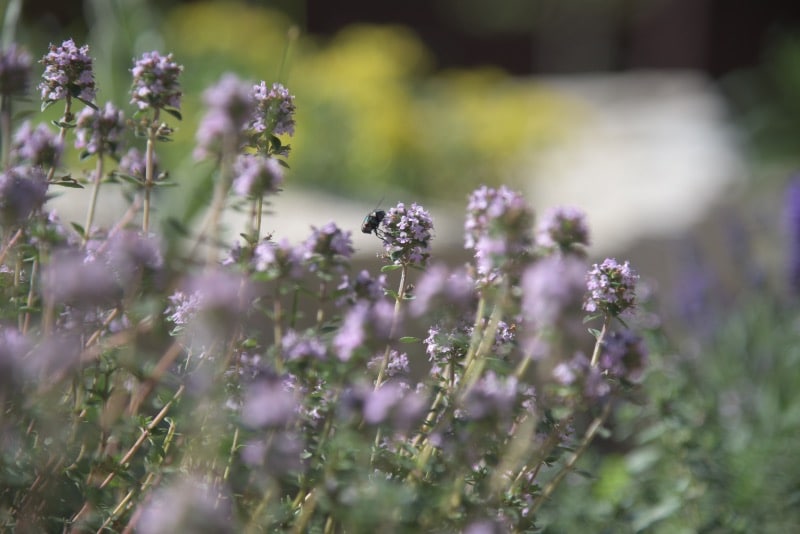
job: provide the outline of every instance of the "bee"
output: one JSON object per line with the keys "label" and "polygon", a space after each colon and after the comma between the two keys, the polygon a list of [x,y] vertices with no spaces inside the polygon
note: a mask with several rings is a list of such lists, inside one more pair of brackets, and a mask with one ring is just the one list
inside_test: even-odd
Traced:
{"label": "bee", "polygon": [[366,234],[374,233],[378,237],[383,240],[384,238],[383,231],[379,229],[379,225],[386,216],[386,212],[384,210],[376,209],[366,215],[361,226],[361,231]]}

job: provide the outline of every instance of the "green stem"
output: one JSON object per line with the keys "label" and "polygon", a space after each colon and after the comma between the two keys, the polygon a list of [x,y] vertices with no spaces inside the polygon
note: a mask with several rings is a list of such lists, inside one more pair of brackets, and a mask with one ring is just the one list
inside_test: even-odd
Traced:
{"label": "green stem", "polygon": [[544,488],[532,506],[530,513],[534,515],[543,504],[552,494],[564,478],[574,467],[577,462],[585,452],[596,434],[606,420],[610,413],[611,403],[609,400],[605,405],[601,414],[592,421],[585,434],[578,448],[569,458],[562,468]]}
{"label": "green stem", "polygon": [[145,182],[144,186],[145,190],[143,209],[142,231],[145,235],[149,232],[151,205],[151,191],[153,186],[154,178],[153,174],[154,170],[154,161],[155,137],[158,130],[158,122],[160,110],[157,107],[154,112],[153,120],[148,130],[148,134],[145,158]]}
{"label": "green stem", "polygon": [[102,149],[97,152],[97,162],[93,180],[93,185],[91,197],[84,228],[83,244],[86,245],[91,235],[91,226],[93,223],[96,210],[96,206],[103,175],[103,153]]}
{"label": "green stem", "polygon": [[[465,366],[461,383],[461,398],[463,399],[479,379],[486,364],[486,356],[493,345],[495,341],[495,335],[505,307],[507,291],[507,283],[504,282],[501,291],[488,322],[480,337],[480,342],[477,348],[465,362]],[[480,317],[476,317],[476,323],[480,321]]]}
{"label": "green stem", "polygon": [[35,281],[38,276],[40,263],[37,255],[33,262],[31,269],[29,290],[26,303],[27,310],[23,321],[22,334],[26,334],[29,328],[31,319],[31,315],[30,311],[34,303],[36,295],[34,279]]}
{"label": "green stem", "polygon": [[277,372],[282,372],[283,368],[282,343],[283,332],[282,328],[283,314],[280,291],[278,286],[276,286],[275,295],[273,302],[273,329],[275,353],[275,364]]}
{"label": "green stem", "polygon": [[605,337],[610,326],[611,320],[613,319],[613,315],[607,314],[604,319],[604,321],[600,332],[597,338],[590,363],[591,367],[596,367],[598,363],[600,353]]}
{"label": "green stem", "polygon": [[215,186],[207,232],[209,239],[206,263],[207,267],[213,265],[217,260],[217,252],[216,247],[219,240],[219,235],[221,231],[219,226],[232,178],[232,169],[230,158],[224,157],[221,162],[220,175],[218,180]]}
{"label": "green stem", "polygon": [[4,170],[10,168],[11,132],[11,96],[0,96],[0,138],[2,138],[2,167]]}
{"label": "green stem", "polygon": [[386,346],[384,354],[375,384],[374,390],[377,390],[382,385],[384,376],[387,368],[391,351],[391,342],[394,338],[399,319],[402,302],[405,296],[408,267],[406,264],[402,264],[401,276],[392,319],[389,335],[389,341]]}

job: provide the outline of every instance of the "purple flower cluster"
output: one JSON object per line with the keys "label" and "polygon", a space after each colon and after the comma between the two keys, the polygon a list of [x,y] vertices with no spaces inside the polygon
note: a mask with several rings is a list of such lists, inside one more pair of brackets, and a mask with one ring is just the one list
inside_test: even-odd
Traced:
{"label": "purple flower cluster", "polygon": [[83,150],[85,154],[104,154],[112,156],[116,156],[123,142],[126,128],[124,113],[108,101],[102,109],[85,108],[77,115],[75,133],[76,137],[75,148]]}
{"label": "purple flower cluster", "polygon": [[453,271],[443,264],[437,264],[428,268],[422,276],[418,279],[414,293],[415,297],[410,306],[411,313],[416,316],[421,316],[429,311],[447,309],[456,309],[463,310],[472,308],[476,299],[475,282],[464,267]]}
{"label": "purple flower cluster", "polygon": [[288,330],[284,335],[282,342],[282,351],[284,358],[288,361],[323,360],[326,358],[326,347],[322,340],[316,336],[310,333],[301,334],[294,330]]}
{"label": "purple flower cluster", "polygon": [[136,289],[144,274],[158,272],[163,266],[164,262],[160,245],[154,237],[141,236],[137,231],[121,230],[103,241],[90,241],[85,250],[65,248],[56,251],[44,274],[44,288],[55,302],[81,307],[111,304],[126,293]]}
{"label": "purple flower cluster", "polygon": [[68,96],[77,98],[85,102],[90,102],[94,101],[96,93],[92,59],[89,55],[89,49],[88,44],[78,48],[72,39],[68,39],[59,46],[51,45],[48,53],[42,58],[41,63],[45,65],[43,76],[44,81],[39,84],[42,100],[49,103],[64,99]]}
{"label": "purple flower cluster", "polygon": [[608,375],[631,382],[638,380],[641,376],[648,360],[648,353],[647,348],[642,338],[630,330],[614,331],[605,337],[598,362],[598,366],[602,371],[606,371]]}
{"label": "purple flower cluster", "polygon": [[[121,157],[118,168],[119,172],[137,178],[143,182],[146,175],[146,154],[133,146]],[[158,156],[154,151],[153,156],[153,174],[156,178],[160,177]]]}
{"label": "purple flower cluster", "polygon": [[581,250],[580,247],[589,245],[589,232],[585,213],[575,207],[556,207],[545,212],[539,224],[539,244],[548,248],[556,247],[563,252]]}
{"label": "purple flower cluster", "polygon": [[444,371],[448,364],[460,365],[467,352],[472,332],[472,325],[465,322],[461,322],[450,329],[438,324],[429,328],[427,337],[424,341],[428,358],[432,365],[430,372],[432,376],[441,378]]}
{"label": "purple flower cluster", "polygon": [[[410,371],[409,359],[406,353],[393,349],[389,352],[385,374],[388,379],[406,378]],[[368,362],[367,367],[371,370],[377,372],[380,368],[384,358],[384,353],[379,353]]]}
{"label": "purple flower cluster", "polygon": [[462,415],[467,420],[480,420],[488,418],[501,419],[508,419],[511,415],[517,400],[519,381],[513,377],[502,377],[489,370],[469,391],[464,400],[464,405]]}
{"label": "purple flower cluster", "polygon": [[32,63],[32,57],[27,51],[12,42],[6,50],[0,50],[0,95],[5,96],[24,95],[29,88]]}
{"label": "purple flower cluster", "polygon": [[218,155],[222,153],[231,154],[238,150],[243,138],[242,131],[252,115],[255,105],[249,85],[230,73],[224,75],[218,83],[205,90],[203,94],[203,99],[208,109],[201,121],[196,134],[197,146],[194,153],[195,159],[202,159],[211,155]]}
{"label": "purple flower cluster", "polygon": [[252,260],[254,269],[258,272],[266,273],[270,278],[284,278],[297,279],[301,277],[303,273],[303,265],[304,251],[300,248],[292,246],[285,238],[278,242],[268,241],[264,241],[258,244],[254,251]]}
{"label": "purple flower cluster", "polygon": [[154,109],[168,109],[180,110],[181,98],[182,94],[178,78],[184,68],[175,62],[171,53],[165,56],[160,55],[157,51],[145,52],[139,59],[135,61],[132,69],[133,81],[131,89],[131,104],[135,104],[139,110]]}
{"label": "purple flower cluster", "polygon": [[77,308],[86,309],[96,306],[110,305],[116,302],[122,295],[122,289],[114,273],[110,271],[104,261],[93,253],[71,249],[65,249],[54,252],[50,261],[44,272],[42,280],[43,290],[55,303],[66,304]]}
{"label": "purple flower cluster", "polygon": [[6,169],[0,176],[0,223],[6,227],[15,225],[28,218],[28,216],[42,207],[47,198],[48,183],[41,167],[21,166]]}
{"label": "purple flower cluster", "polygon": [[273,194],[279,191],[284,179],[284,171],[277,159],[251,154],[240,154],[234,164],[234,172],[235,176],[232,186],[233,191],[240,196],[258,197],[267,194]]}
{"label": "purple flower cluster", "polygon": [[106,241],[107,247],[104,260],[109,271],[113,273],[123,288],[130,289],[145,272],[156,272],[164,266],[164,260],[161,246],[155,236],[145,236],[136,231],[128,230],[122,230],[115,233]]}
{"label": "purple flower cluster", "polygon": [[312,227],[312,235],[302,244],[305,250],[304,259],[309,262],[309,267],[311,271],[327,272],[330,268],[337,270],[343,270],[354,252],[350,231],[342,231],[334,222],[329,222],[321,228]]}
{"label": "purple flower cluster", "polygon": [[367,270],[362,270],[356,275],[355,279],[351,281],[350,277],[347,273],[342,276],[342,280],[336,289],[341,293],[341,297],[337,301],[337,305],[343,305],[347,303],[353,303],[360,299],[373,303],[385,295],[386,287],[386,275],[382,274],[375,278],[371,276]]}
{"label": "purple flower cluster", "polygon": [[291,421],[297,416],[299,405],[296,393],[291,386],[279,377],[270,376],[257,381],[249,386],[242,407],[241,416],[243,423],[252,428],[259,428],[281,426]]}
{"label": "purple flower cluster", "polygon": [[294,97],[281,83],[273,83],[272,88],[267,87],[266,82],[262,81],[259,85],[253,86],[253,94],[256,105],[252,120],[249,127],[258,133],[269,133],[275,135],[287,134],[291,136],[294,135],[295,122],[294,117],[295,110]]}
{"label": "purple flower cluster", "polygon": [[225,330],[241,321],[248,310],[254,296],[252,287],[248,280],[236,273],[218,269],[193,276],[187,280],[182,288],[169,297],[169,304],[164,313],[177,328],[189,325],[199,318],[202,322],[203,335],[208,335],[219,329]]}
{"label": "purple flower cluster", "polygon": [[168,304],[165,313],[169,322],[180,328],[187,326],[194,318],[200,309],[201,297],[199,293],[189,293],[182,291],[177,291],[168,297]]}
{"label": "purple flower cluster", "polygon": [[163,534],[169,532],[187,531],[192,532],[212,532],[222,534],[230,534],[237,531],[237,523],[230,507],[230,496],[220,487],[211,486],[204,480],[198,477],[185,476],[158,489],[141,509],[141,516],[135,529],[143,534]]}
{"label": "purple flower cluster", "polygon": [[376,390],[365,391],[363,402],[363,418],[366,423],[372,425],[389,424],[392,429],[398,432],[406,432],[421,422],[427,407],[427,397],[422,393],[411,389],[403,383],[391,381],[385,383]]}
{"label": "purple flower cluster", "polygon": [[63,141],[44,124],[39,124],[34,128],[30,121],[25,121],[16,132],[12,149],[14,154],[12,158],[19,161],[23,161],[35,166],[50,167],[57,167],[60,163],[63,150]]}
{"label": "purple flower cluster", "polygon": [[386,342],[390,333],[394,314],[393,306],[384,300],[372,303],[363,300],[358,302],[346,312],[341,326],[333,340],[333,344],[340,361],[350,361],[357,349],[367,346],[369,340],[374,340],[380,342]]}
{"label": "purple flower cluster", "polygon": [[523,317],[526,322],[534,326],[556,325],[564,310],[575,304],[579,308],[585,288],[586,268],[584,262],[576,258],[568,256],[549,256],[534,263],[524,271],[521,283],[522,291],[522,300],[521,304]]}
{"label": "purple flower cluster", "polygon": [[15,328],[0,325],[0,399],[10,393],[15,385],[16,376],[19,372],[19,366],[24,362],[23,357],[31,351],[32,344],[25,335]]}
{"label": "purple flower cluster", "polygon": [[474,251],[478,273],[490,281],[495,277],[499,269],[503,268],[530,249],[533,243],[532,229],[533,223],[533,212],[521,194],[503,186],[497,189],[482,186],[470,195],[467,208],[467,217],[465,223],[465,247]]}
{"label": "purple flower cluster", "polygon": [[433,222],[429,212],[414,202],[409,208],[401,202],[387,212],[380,224],[383,237],[384,248],[387,256],[393,263],[411,265],[424,266],[430,256],[430,242],[432,238]]}
{"label": "purple flower cluster", "polygon": [[590,360],[584,354],[579,352],[569,361],[559,363],[553,370],[553,376],[557,382],[563,386],[579,386],[580,390],[587,400],[597,401],[607,396],[611,391],[611,385],[601,369],[590,364]]}
{"label": "purple flower cluster", "polygon": [[639,277],[633,270],[628,261],[620,265],[614,258],[607,258],[600,264],[594,264],[592,268],[587,275],[587,288],[589,292],[585,300],[583,308],[590,313],[599,312],[613,316],[618,316],[623,312],[632,308],[635,304],[635,291],[636,283]]}

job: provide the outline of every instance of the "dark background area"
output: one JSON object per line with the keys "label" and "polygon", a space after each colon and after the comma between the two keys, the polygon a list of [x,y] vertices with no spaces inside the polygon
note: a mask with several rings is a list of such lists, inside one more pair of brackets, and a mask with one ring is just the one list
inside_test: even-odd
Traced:
{"label": "dark background area", "polygon": [[[759,64],[772,39],[800,25],[800,2],[793,0],[757,1],[753,0],[505,0],[494,2],[475,0],[407,0],[403,2],[377,2],[373,0],[262,0],[249,3],[281,8],[309,33],[325,37],[352,23],[401,24],[413,28],[434,54],[440,68],[496,65],[515,75],[670,68],[702,70],[715,77]],[[60,28],[81,26],[83,19],[80,3],[52,0],[25,1],[24,18],[27,23]],[[179,2],[170,0],[156,4],[164,9]]]}

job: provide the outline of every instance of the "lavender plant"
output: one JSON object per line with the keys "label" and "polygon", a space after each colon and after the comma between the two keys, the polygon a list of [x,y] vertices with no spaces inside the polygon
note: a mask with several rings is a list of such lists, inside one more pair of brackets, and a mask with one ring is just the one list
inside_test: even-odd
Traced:
{"label": "lavender plant", "polygon": [[[536,244],[533,211],[520,194],[507,188],[480,188],[469,197],[465,227],[466,246],[475,256],[468,265],[452,268],[434,261],[434,220],[423,206],[401,202],[387,211],[375,233],[382,243],[383,273],[353,272],[350,262],[354,253],[350,232],[332,221],[312,229],[301,244],[261,234],[263,200],[280,192],[290,152],[282,137],[294,135],[295,100],[282,84],[249,84],[229,74],[204,93],[207,112],[198,129],[195,156],[217,164],[214,199],[204,223],[183,252],[167,251],[149,221],[157,175],[154,143],[172,135],[160,112],[180,118],[180,68],[169,55],[146,54],[134,65],[131,102],[145,118],[128,124],[112,103],[96,107],[88,50],[69,41],[47,55],[43,97],[47,105],[64,97],[67,105],[59,136],[25,124],[19,132],[0,181],[0,290],[3,294],[0,329],[0,468],[0,520],[5,528],[31,530],[175,532],[336,531],[534,531],[538,514],[599,433],[615,405],[640,380],[648,354],[640,338],[617,319],[635,308],[636,277],[629,265],[607,260],[589,270],[582,256],[589,235],[582,213],[561,210],[545,226],[551,241]],[[74,126],[75,148],[98,158],[95,186],[103,174],[103,155],[119,165],[115,172],[142,186],[143,196],[111,228],[92,230],[91,210],[85,226],[66,227],[46,210],[47,192],[67,134]],[[239,244],[226,244],[230,251],[220,262],[220,214],[243,198],[252,208]],[[146,135],[147,149],[121,151],[125,126]],[[594,340],[580,328],[583,310],[603,324]],[[72,97],[88,104],[72,124]],[[201,242],[210,250],[203,261],[195,261]],[[415,287],[410,284],[411,270],[419,270]],[[553,343],[558,332],[572,343]]]}

